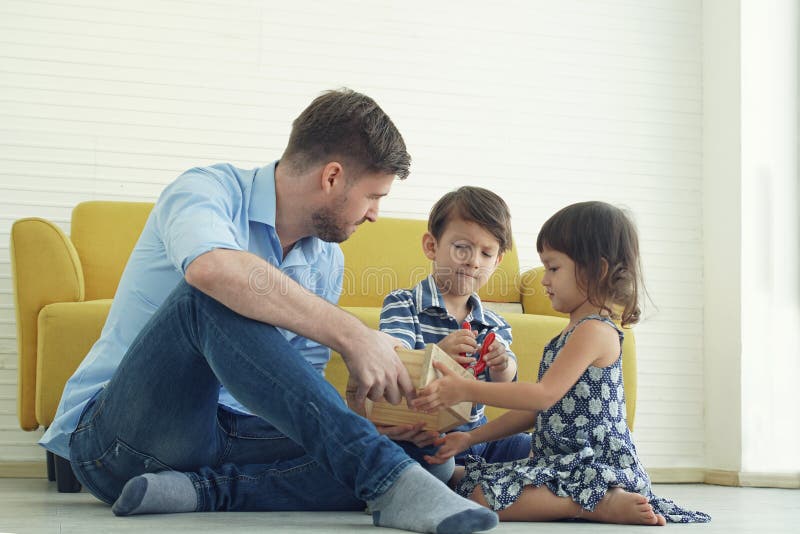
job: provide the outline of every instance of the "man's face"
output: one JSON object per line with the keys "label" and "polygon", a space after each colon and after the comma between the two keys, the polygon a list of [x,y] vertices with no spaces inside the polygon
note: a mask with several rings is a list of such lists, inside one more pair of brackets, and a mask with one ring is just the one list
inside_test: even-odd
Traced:
{"label": "man's face", "polygon": [[349,238],[355,231],[359,225],[366,221],[374,222],[378,219],[379,201],[388,194],[395,177],[394,175],[378,174],[365,174],[358,178],[348,177],[345,186],[342,191],[331,199],[329,205],[320,208],[312,214],[314,234],[323,241],[340,243]]}

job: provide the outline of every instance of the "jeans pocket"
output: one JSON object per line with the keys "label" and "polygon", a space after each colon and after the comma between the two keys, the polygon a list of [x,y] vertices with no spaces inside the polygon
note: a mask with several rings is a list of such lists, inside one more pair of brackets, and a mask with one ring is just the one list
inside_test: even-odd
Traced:
{"label": "jeans pocket", "polygon": [[94,421],[102,411],[105,397],[105,387],[101,387],[89,400],[84,407],[75,430],[73,433],[79,433],[84,431],[92,426]]}
{"label": "jeans pocket", "polygon": [[80,470],[84,483],[93,495],[106,503],[111,504],[117,499],[125,484],[132,478],[142,474],[170,470],[171,468],[154,457],[136,450],[117,437],[112,443],[98,458],[92,460],[74,461],[73,466]]}

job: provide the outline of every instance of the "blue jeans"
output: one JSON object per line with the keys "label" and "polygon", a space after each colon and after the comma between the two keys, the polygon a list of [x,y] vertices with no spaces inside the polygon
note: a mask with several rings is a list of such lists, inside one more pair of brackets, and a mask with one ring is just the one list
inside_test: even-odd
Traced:
{"label": "blue jeans", "polygon": [[476,444],[455,456],[455,461],[457,465],[464,465],[467,456],[469,455],[483,458],[489,463],[500,463],[522,459],[529,457],[531,452],[531,435],[526,433],[519,433],[494,441]]}
{"label": "blue jeans", "polygon": [[[392,441],[376,432],[373,424],[350,411],[336,390],[292,348],[275,327],[241,316],[182,280],[134,340],[109,383],[89,404],[71,438],[70,459],[77,478],[95,496],[108,504],[115,502],[127,480],[144,473],[175,469],[188,474],[197,492],[197,511],[316,510],[359,510],[366,501],[383,494],[413,461]],[[217,406],[220,383],[258,417],[232,413]]]}

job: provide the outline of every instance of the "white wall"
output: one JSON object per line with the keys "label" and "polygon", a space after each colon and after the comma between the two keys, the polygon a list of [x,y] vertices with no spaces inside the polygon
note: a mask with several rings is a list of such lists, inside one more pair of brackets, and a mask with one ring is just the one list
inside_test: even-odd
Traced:
{"label": "white wall", "polygon": [[50,217],[67,229],[71,206],[84,199],[153,199],[165,185],[186,167],[227,160],[249,168],[269,161],[282,152],[292,118],[321,90],[345,85],[370,94],[388,111],[406,137],[413,158],[412,177],[397,185],[383,207],[384,215],[423,218],[438,195],[464,183],[491,187],[510,201],[522,266],[538,265],[534,242],[540,224],[557,209],[576,200],[599,199],[629,206],[639,223],[648,289],[655,304],[637,330],[639,360],[639,399],[636,436],[642,457],[649,467],[704,466],[702,171],[702,4],[694,0],[595,0],[477,2],[297,1],[293,2],[149,0],[114,4],[99,0],[5,0],[0,8],[0,296],[0,461],[41,459],[32,436],[16,429],[15,406],[16,354],[7,242],[10,224],[16,218],[32,215]]}
{"label": "white wall", "polygon": [[740,289],[741,273],[741,123],[740,12],[738,0],[706,0],[704,4],[703,37],[703,87],[704,95],[703,126],[704,183],[703,196],[704,290],[705,396],[707,467],[738,473],[741,467],[741,293]]}
{"label": "white wall", "polygon": [[800,9],[794,0],[705,0],[704,5],[704,209],[705,279],[706,444],[708,468],[734,472],[743,484],[774,484],[796,487],[800,482],[800,464],[796,444],[800,439],[797,384],[800,379],[800,260],[798,161],[798,36],[800,32]]}
{"label": "white wall", "polygon": [[800,200],[798,184],[798,31],[800,27],[800,8],[795,0],[775,0],[768,2],[744,0],[741,9],[742,51],[742,158],[741,162],[742,206],[742,468],[743,472],[794,472],[800,483],[800,462],[796,444],[800,442],[800,427],[798,381],[800,377],[800,231]]}

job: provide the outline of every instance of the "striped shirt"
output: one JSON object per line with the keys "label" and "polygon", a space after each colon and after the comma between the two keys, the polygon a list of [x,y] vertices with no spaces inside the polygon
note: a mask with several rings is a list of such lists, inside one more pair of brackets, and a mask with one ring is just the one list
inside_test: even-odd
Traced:
{"label": "striped shirt", "polygon": [[[452,332],[461,328],[461,324],[446,310],[444,301],[431,274],[411,290],[404,289],[396,290],[385,297],[380,318],[380,330],[397,338],[409,349],[423,349],[427,343],[437,343]],[[483,307],[478,294],[474,293],[468,299],[469,313],[465,319],[477,333],[477,341],[479,348],[488,332],[495,332],[496,338],[505,346],[509,356],[517,360],[510,348],[512,338],[510,325],[499,315]],[[485,422],[483,404],[476,404],[473,408],[469,422],[454,430],[467,431]],[[476,378],[486,381],[492,381],[487,369]],[[477,351],[470,356],[478,358]]]}

